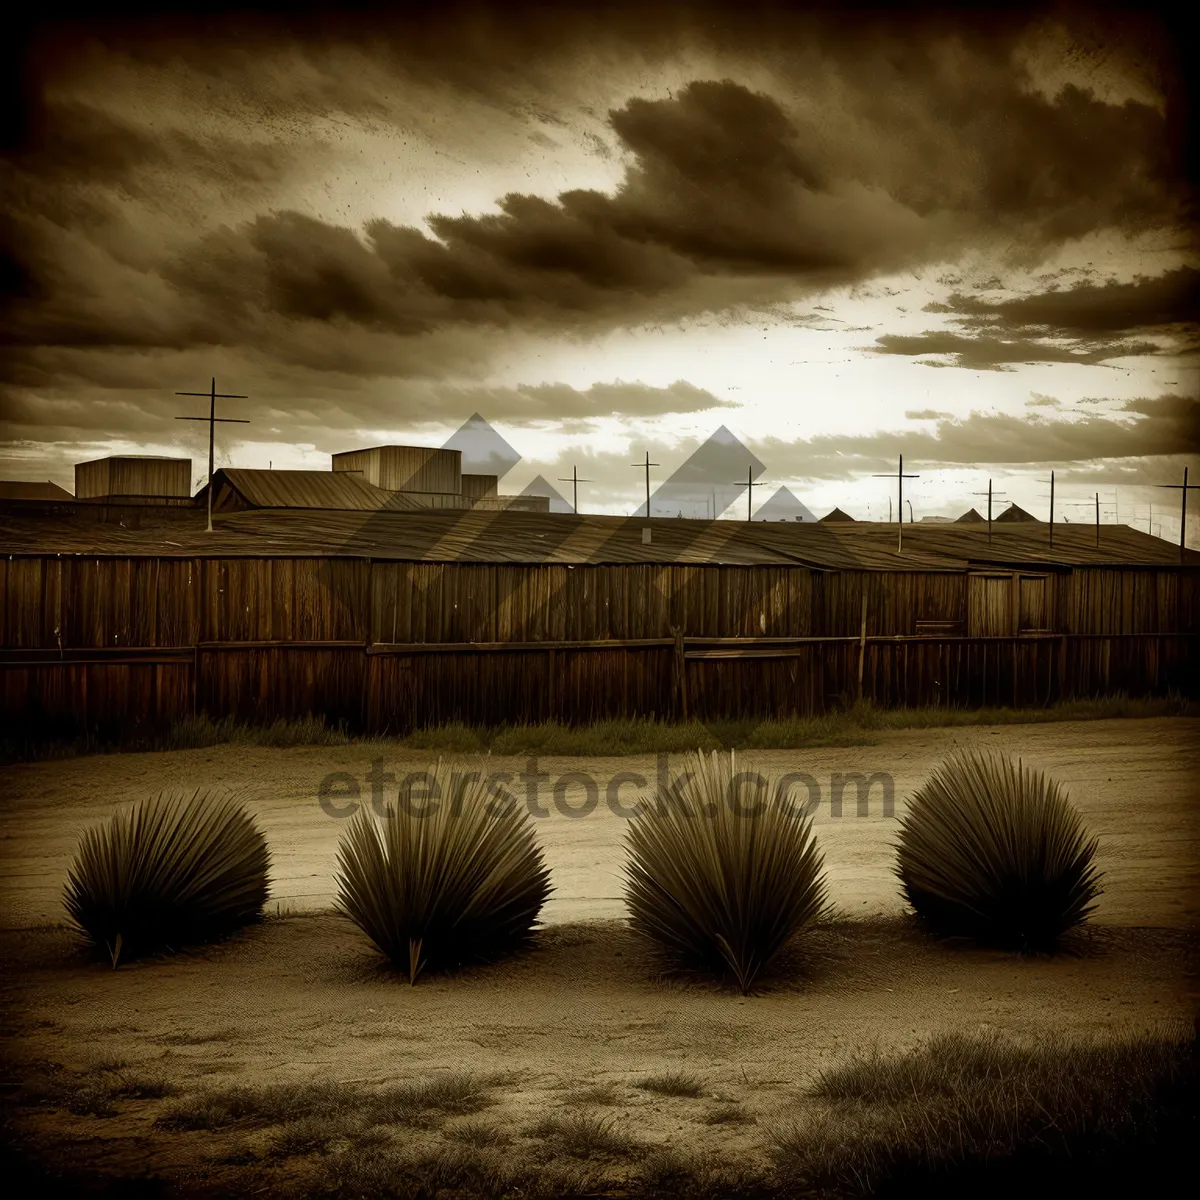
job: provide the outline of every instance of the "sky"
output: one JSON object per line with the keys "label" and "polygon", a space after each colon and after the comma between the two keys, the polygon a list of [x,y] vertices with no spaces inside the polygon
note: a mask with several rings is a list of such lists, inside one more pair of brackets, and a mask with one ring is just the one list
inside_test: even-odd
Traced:
{"label": "sky", "polygon": [[1104,517],[1178,538],[1178,494],[1156,487],[1200,470],[1200,248],[1185,155],[1190,116],[1175,32],[1151,16],[1059,8],[996,16],[770,9],[750,2],[723,7],[459,8],[448,6],[386,18],[360,13],[73,20],[33,25],[23,51],[22,121],[5,146],[0,225],[0,477],[73,483],[73,463],[115,452],[191,455],[197,487],[207,472],[206,427],[173,419],[205,407],[174,393],[217,389],[247,396],[220,411],[249,421],[218,430],[217,465],[328,469],[332,452],[390,442],[438,445],[477,412],[521,454],[500,491],[579,474],[581,509],[630,514],[643,502],[646,452],[666,479],[722,426],[761,464],[755,507],[783,485],[818,516],[836,505],[859,519],[886,519],[900,453],[913,516],[959,515],[988,489],[1044,517],[1054,470],[1058,519],[1092,520],[1098,491]]}

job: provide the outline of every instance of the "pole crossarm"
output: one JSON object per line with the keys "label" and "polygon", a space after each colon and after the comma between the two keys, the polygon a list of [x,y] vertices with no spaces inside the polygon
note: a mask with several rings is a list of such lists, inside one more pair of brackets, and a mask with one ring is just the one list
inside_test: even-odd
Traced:
{"label": "pole crossarm", "polygon": [[1185,557],[1186,537],[1187,492],[1191,490],[1200,490],[1200,485],[1188,483],[1188,468],[1184,467],[1183,484],[1161,484],[1156,486],[1163,488],[1181,491],[1180,556],[1180,561],[1183,562]]}
{"label": "pole crossarm", "polygon": [[558,482],[571,482],[573,485],[573,512],[578,515],[578,485],[580,482],[589,483],[595,480],[582,479],[577,476],[577,468],[573,466],[571,478],[558,477]]}
{"label": "pole crossarm", "polygon": [[645,470],[646,502],[646,516],[648,520],[651,516],[650,503],[650,468],[659,466],[658,462],[651,462],[648,450],[645,455],[645,461],[637,463],[631,464],[632,467]]}
{"label": "pole crossarm", "polygon": [[179,416],[174,419],[181,420],[206,421],[209,425],[209,452],[208,475],[206,490],[207,500],[207,531],[212,533],[212,514],[213,480],[215,461],[215,424],[220,423],[250,423],[248,419],[230,418],[220,418],[215,415],[215,399],[249,399],[246,395],[217,393],[215,389],[215,378],[213,376],[209,393],[187,392],[178,392],[174,394],[183,396],[206,397],[210,399],[210,412],[207,417],[197,416]]}
{"label": "pole crossarm", "polygon": [[1003,496],[1008,494],[1002,491],[994,491],[992,484],[992,480],[990,477],[988,483],[988,488],[986,492],[975,492],[971,495],[980,496],[987,495],[988,501],[987,521],[988,529],[988,540],[990,546],[992,538],[992,500],[994,496]]}
{"label": "pole crossarm", "polygon": [[[748,494],[748,512],[747,519],[752,521],[752,502],[753,488],[756,486],[763,486],[769,481],[761,480],[755,480],[753,476],[753,467],[748,468],[746,482]],[[743,480],[733,481],[735,485],[740,486]]]}
{"label": "pole crossarm", "polygon": [[898,543],[897,554],[902,553],[903,526],[903,479],[908,478],[920,478],[919,474],[915,473],[906,474],[903,470],[903,457],[902,453],[899,457],[898,471],[894,473],[876,473],[874,477],[896,479],[898,484]]}

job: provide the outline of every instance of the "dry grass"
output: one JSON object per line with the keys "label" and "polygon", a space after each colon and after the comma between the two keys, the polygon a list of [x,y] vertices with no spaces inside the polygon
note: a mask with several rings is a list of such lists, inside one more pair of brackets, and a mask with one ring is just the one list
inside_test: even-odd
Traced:
{"label": "dry grass", "polygon": [[703,1085],[699,1078],[686,1072],[676,1070],[655,1075],[640,1080],[634,1086],[642,1090],[669,1097],[688,1098],[696,1098],[704,1095]]}
{"label": "dry grass", "polygon": [[68,874],[63,901],[72,924],[95,949],[104,949],[112,964],[145,953],[211,940],[261,916],[268,892],[269,855],[265,838],[252,817],[232,799],[197,789],[190,794],[165,792],[126,809],[85,832]]}
{"label": "dry grass", "polygon": [[578,1159],[625,1159],[644,1152],[643,1145],[625,1132],[615,1115],[601,1115],[584,1110],[564,1115],[546,1116],[529,1128],[527,1135],[545,1144],[554,1152]]}
{"label": "dry grass", "polygon": [[42,1075],[22,1090],[22,1099],[25,1104],[63,1109],[75,1116],[108,1117],[118,1113],[118,1101],[162,1099],[173,1094],[174,1088],[158,1074],[131,1068],[121,1059],[101,1060],[82,1071],[70,1071],[53,1064],[47,1064]]}
{"label": "dry grass", "polygon": [[474,1114],[496,1103],[495,1090],[509,1078],[455,1072],[369,1089],[361,1085],[317,1080],[258,1086],[240,1086],[196,1092],[169,1105],[157,1118],[157,1127],[169,1130],[217,1130],[239,1125],[258,1127],[277,1125],[292,1126],[318,1118],[329,1135],[326,1142],[338,1136],[379,1126],[398,1125],[414,1128],[432,1128],[450,1117]]}
{"label": "dry grass", "polygon": [[818,1104],[800,1120],[776,1129],[773,1136],[777,1174],[792,1187],[868,1193],[900,1179],[919,1178],[1024,1160],[1062,1164],[1104,1161],[1105,1155],[1151,1153],[1156,1145],[1173,1141],[1178,1112],[1194,1110],[1197,1079],[1197,1044],[1181,1033],[1177,1040],[1145,1037],[1115,1042],[1075,1043],[1053,1037],[1023,1044],[997,1037],[952,1035],[934,1038],[912,1053],[893,1056],[867,1054],[821,1075],[811,1092]]}
{"label": "dry grass", "polygon": [[914,795],[900,827],[896,871],[910,905],[937,933],[1023,951],[1053,950],[1066,932],[1086,921],[1101,890],[1094,859],[1097,843],[1086,836],[1081,820],[1059,784],[1001,754],[960,751],[946,760]]}
{"label": "dry grass", "polygon": [[441,759],[424,774],[433,798],[405,795],[385,817],[378,817],[366,806],[350,822],[338,850],[338,906],[413,983],[426,965],[433,971],[487,960],[529,944],[538,915],[550,891],[549,877],[529,814],[512,805],[499,806],[481,771],[462,777]]}
{"label": "dry grass", "polygon": [[764,776],[748,770],[733,754],[690,754],[677,787],[660,786],[655,805],[647,806],[630,821],[626,837],[625,894],[632,928],[653,942],[670,965],[732,977],[743,994],[797,934],[822,914],[826,898],[823,862],[813,836],[811,819],[788,800],[786,785],[771,788]]}
{"label": "dry grass", "polygon": [[872,734],[882,730],[1054,722],[1129,717],[1197,716],[1200,712],[1198,704],[1178,696],[1139,698],[1117,695],[1064,702],[1047,708],[936,708],[884,710],[860,702],[845,710],[810,717],[781,720],[723,720],[674,722],[645,718],[614,719],[571,727],[554,722],[493,726],[470,726],[453,722],[399,736],[359,736],[342,724],[329,725],[320,715],[253,726],[227,717],[215,720],[202,715],[159,730],[133,729],[118,734],[47,734],[43,728],[6,736],[0,743],[0,762],[32,761],[101,753],[198,749],[223,744],[258,746],[344,745],[359,742],[446,753],[489,751],[498,755],[551,755],[595,757],[678,752],[700,748],[784,749],[872,744]]}

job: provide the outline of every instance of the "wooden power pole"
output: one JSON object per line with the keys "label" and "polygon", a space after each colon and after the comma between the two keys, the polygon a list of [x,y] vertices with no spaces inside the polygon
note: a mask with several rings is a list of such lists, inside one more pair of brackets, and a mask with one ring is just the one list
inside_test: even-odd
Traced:
{"label": "wooden power pole", "polygon": [[573,511],[577,516],[579,511],[578,506],[578,482],[593,482],[592,480],[584,479],[580,479],[577,475],[577,468],[573,464],[572,473],[572,477],[568,479],[559,476],[558,482],[572,482],[573,486]]}
{"label": "wooden power pole", "polygon": [[[748,504],[747,519],[748,521],[752,520],[752,501],[753,487],[757,485],[762,486],[766,481],[758,480],[753,479],[753,468],[748,466],[747,479]],[[740,479],[735,483],[741,484]]]}
{"label": "wooden power pole", "polygon": [[645,455],[645,463],[639,463],[631,464],[634,468],[644,469],[645,473],[646,509],[646,516],[648,520],[651,514],[650,505],[650,468],[661,464],[651,462],[648,450]]}
{"label": "wooden power pole", "polygon": [[247,419],[219,418],[215,416],[215,402],[217,398],[228,399],[247,399],[247,396],[215,393],[215,376],[211,382],[210,393],[175,392],[182,396],[207,396],[210,400],[210,412],[207,417],[197,416],[181,416],[174,419],[201,421],[208,421],[209,427],[208,479],[207,486],[207,532],[213,532],[212,518],[215,430],[215,423],[249,423]]}
{"label": "wooden power pole", "polygon": [[902,553],[903,503],[903,479],[908,478],[918,478],[919,474],[904,474],[903,469],[903,458],[902,453],[899,457],[898,471],[896,473],[878,474],[874,477],[895,478],[898,484],[898,512],[899,516],[898,527],[898,545],[897,554]]}
{"label": "wooden power pole", "polygon": [[1186,531],[1187,493],[1190,490],[1200,490],[1200,485],[1189,485],[1188,480],[1188,469],[1185,465],[1182,485],[1175,484],[1158,486],[1165,488],[1181,490],[1181,520],[1179,549],[1181,564],[1185,559]]}
{"label": "wooden power pole", "polygon": [[991,544],[992,538],[992,504],[993,496],[1002,496],[1007,493],[1001,492],[993,492],[993,486],[992,479],[989,478],[987,492],[972,493],[974,495],[981,496],[986,495],[988,500],[987,509],[988,543]]}

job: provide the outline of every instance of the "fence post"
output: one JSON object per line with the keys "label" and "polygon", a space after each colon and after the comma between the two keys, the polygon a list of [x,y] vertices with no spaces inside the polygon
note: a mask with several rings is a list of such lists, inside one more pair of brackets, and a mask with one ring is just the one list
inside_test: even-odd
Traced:
{"label": "fence post", "polygon": [[675,638],[674,661],[679,705],[684,723],[689,720],[686,672],[686,661],[684,651],[684,639],[682,626],[671,627]]}
{"label": "fence post", "polygon": [[857,700],[862,701],[864,665],[866,642],[867,618],[867,577],[864,573],[862,584],[861,613],[858,663],[857,668]]}

